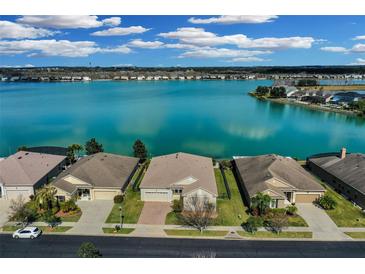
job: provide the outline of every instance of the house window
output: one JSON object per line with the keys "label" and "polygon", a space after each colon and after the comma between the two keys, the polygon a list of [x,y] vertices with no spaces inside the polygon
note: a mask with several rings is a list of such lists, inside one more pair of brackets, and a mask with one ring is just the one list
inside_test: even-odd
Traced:
{"label": "house window", "polygon": [[277,199],[272,199],[270,203],[270,208],[277,208]]}
{"label": "house window", "polygon": [[65,200],[65,196],[57,196],[58,201],[60,202],[64,202]]}

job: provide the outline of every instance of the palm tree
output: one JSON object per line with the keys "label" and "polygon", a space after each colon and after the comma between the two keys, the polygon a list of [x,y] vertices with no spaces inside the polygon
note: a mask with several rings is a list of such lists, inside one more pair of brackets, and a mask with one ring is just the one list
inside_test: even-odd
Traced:
{"label": "palm tree", "polygon": [[263,215],[270,206],[271,199],[269,195],[258,192],[251,200],[251,208],[254,209],[258,209],[258,213],[261,217]]}
{"label": "palm tree", "polygon": [[37,191],[35,198],[35,200],[39,206],[40,209],[48,209],[48,210],[52,208],[52,203],[54,199],[54,197],[57,191],[55,187],[48,185],[44,186],[44,187]]}

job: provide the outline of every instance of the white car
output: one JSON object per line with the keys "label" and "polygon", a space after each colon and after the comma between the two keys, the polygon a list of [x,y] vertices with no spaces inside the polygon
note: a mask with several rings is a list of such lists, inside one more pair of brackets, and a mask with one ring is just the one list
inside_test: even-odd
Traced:
{"label": "white car", "polygon": [[13,238],[17,238],[15,239],[22,238],[28,238],[33,239],[39,237],[42,232],[39,228],[35,227],[27,227],[20,229],[16,230],[13,234]]}

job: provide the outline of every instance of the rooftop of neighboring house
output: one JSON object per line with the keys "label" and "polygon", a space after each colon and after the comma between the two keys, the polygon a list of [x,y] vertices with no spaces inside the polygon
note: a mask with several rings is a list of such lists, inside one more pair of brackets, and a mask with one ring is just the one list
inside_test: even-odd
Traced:
{"label": "rooftop of neighboring house", "polygon": [[196,189],[202,189],[216,196],[219,195],[218,194],[213,167],[212,158],[179,152],[152,158],[146,173],[141,183],[140,188],[165,188],[167,189],[176,186],[183,188],[182,195],[184,195]]}
{"label": "rooftop of neighboring house", "polygon": [[65,160],[65,156],[56,155],[24,151],[20,151],[12,155],[11,155],[0,162],[0,182],[7,186],[33,186],[56,167]]}
{"label": "rooftop of neighboring house", "polygon": [[243,157],[238,157],[234,159],[236,166],[249,195],[251,198],[260,192],[271,192],[276,194],[281,197],[285,198],[284,191],[324,191],[324,189],[316,180],[316,179],[303,168],[292,158],[273,154],[269,154],[267,155]]}
{"label": "rooftop of neighboring house", "polygon": [[326,171],[339,179],[343,182],[351,186],[359,191],[365,195],[365,154],[359,153],[350,153],[346,154],[346,153],[337,153],[331,155],[315,156],[310,157],[309,160]]}
{"label": "rooftop of neighboring house", "polygon": [[58,175],[53,184],[54,186],[63,190],[69,193],[73,193],[78,187],[83,186],[101,188],[118,188],[122,189],[127,182],[138,163],[139,159],[137,158],[100,152],[95,154],[84,157],[79,160],[69,168]]}

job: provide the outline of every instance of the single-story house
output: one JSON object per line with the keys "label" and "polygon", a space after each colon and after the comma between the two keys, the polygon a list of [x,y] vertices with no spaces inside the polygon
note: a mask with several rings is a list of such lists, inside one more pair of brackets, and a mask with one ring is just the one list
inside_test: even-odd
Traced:
{"label": "single-story house", "polygon": [[66,157],[64,156],[24,151],[20,151],[0,161],[0,199],[14,199],[21,195],[26,201],[30,195],[34,195],[36,189],[49,182],[49,180],[58,175],[63,169],[66,163]]}
{"label": "single-story house", "polygon": [[171,202],[175,200],[183,198],[184,208],[186,208],[190,198],[195,197],[207,199],[211,203],[215,205],[218,194],[213,167],[212,159],[211,158],[181,152],[152,158],[148,168],[140,185],[141,195],[141,201],[148,201]]}
{"label": "single-story house", "polygon": [[60,174],[52,184],[57,190],[56,196],[61,201],[67,200],[73,197],[83,200],[112,200],[117,194],[122,194],[130,181],[138,166],[139,159],[137,158],[105,153],[97,153],[82,158]]}
{"label": "single-story house", "polygon": [[307,164],[310,170],[324,181],[333,187],[338,192],[342,194],[365,210],[365,154],[359,153],[346,153],[346,149],[344,148],[338,153],[317,154],[312,156],[307,159]]}
{"label": "single-story house", "polygon": [[269,195],[272,199],[270,208],[281,208],[294,203],[311,203],[324,194],[325,190],[316,180],[313,176],[299,165],[294,159],[273,154],[249,157],[235,157],[234,162],[235,172],[238,180],[242,187],[243,193],[247,204],[251,205],[251,199],[260,192]]}

